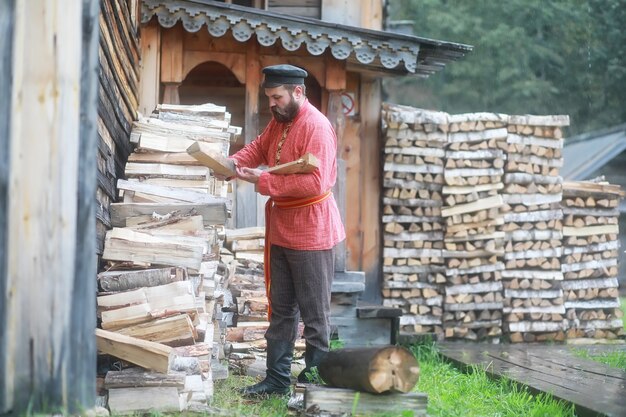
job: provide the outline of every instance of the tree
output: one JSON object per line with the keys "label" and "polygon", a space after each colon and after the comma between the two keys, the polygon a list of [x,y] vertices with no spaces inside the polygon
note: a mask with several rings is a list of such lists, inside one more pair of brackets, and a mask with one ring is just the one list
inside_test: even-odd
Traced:
{"label": "tree", "polygon": [[624,101],[626,47],[625,36],[621,29],[626,21],[626,12],[619,7],[620,0],[559,0],[547,2],[539,0],[508,0],[504,2],[448,0],[395,0],[390,3],[390,20],[413,20],[414,33],[419,36],[474,45],[474,51],[458,62],[449,63],[444,71],[425,80],[410,77],[385,81],[385,87],[389,101],[421,107],[433,108],[453,113],[488,111],[515,114],[570,114],[572,121],[571,134],[626,121]]}

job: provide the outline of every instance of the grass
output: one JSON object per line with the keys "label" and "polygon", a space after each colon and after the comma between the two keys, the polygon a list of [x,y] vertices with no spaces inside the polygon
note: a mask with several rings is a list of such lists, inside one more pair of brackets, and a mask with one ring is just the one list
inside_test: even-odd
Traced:
{"label": "grass", "polygon": [[465,374],[440,358],[433,345],[418,345],[410,347],[420,362],[421,375],[417,390],[428,394],[429,398],[428,412],[429,416],[461,416],[465,417],[478,416],[532,416],[536,417],[543,416],[558,417],[575,416],[573,406],[557,400],[547,394],[536,395],[506,379],[493,380],[482,369],[474,368]]}
{"label": "grass", "polygon": [[[428,393],[428,415],[432,417],[440,416],[451,417],[459,416],[468,417],[476,416],[485,417],[515,417],[519,416],[538,417],[575,417],[573,406],[561,402],[546,394],[535,395],[505,379],[495,380],[488,377],[485,372],[476,368],[466,373],[443,361],[432,344],[422,344],[409,347],[420,362],[421,376],[415,391]],[[278,398],[256,401],[246,401],[236,392],[236,388],[255,382],[252,378],[246,377],[231,376],[225,381],[217,382],[214,399],[212,406],[226,412],[235,417],[244,416],[274,417],[287,415],[287,398]],[[376,417],[410,417],[414,414],[408,410],[397,414],[389,413],[376,415]]]}
{"label": "grass", "polygon": [[[576,349],[572,352],[577,356],[583,358],[592,360],[626,371],[626,351],[622,350],[609,352],[597,352],[591,353],[584,349]],[[626,329],[626,297],[622,297],[620,309],[624,312],[622,319],[625,331]]]}
{"label": "grass", "polygon": [[611,367],[618,368],[626,371],[626,351],[619,351],[605,352],[591,353],[584,349],[576,349],[572,351],[576,356],[587,359],[590,359],[607,365]]}
{"label": "grass", "polygon": [[237,389],[253,384],[257,382],[255,378],[231,375],[226,380],[220,381],[216,381],[214,395],[211,406],[220,410],[226,411],[229,416],[236,417],[274,417],[287,415],[287,404],[288,398],[285,396],[274,396],[261,400],[248,400],[242,397],[237,391]]}

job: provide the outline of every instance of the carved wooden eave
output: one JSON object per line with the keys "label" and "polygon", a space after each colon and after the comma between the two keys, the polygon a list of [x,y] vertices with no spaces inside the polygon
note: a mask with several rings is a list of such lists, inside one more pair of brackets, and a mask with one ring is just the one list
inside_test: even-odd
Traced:
{"label": "carved wooden eave", "polygon": [[279,40],[283,48],[289,51],[295,51],[304,45],[310,55],[319,56],[329,49],[336,60],[347,60],[348,68],[355,71],[373,71],[377,73],[412,74],[426,77],[444,68],[447,63],[459,59],[472,50],[472,46],[388,32],[371,30],[325,22],[321,20],[299,17],[257,9],[207,0],[143,0],[141,10],[142,23],[148,23],[155,15],[161,27],[170,28],[180,21],[187,32],[196,32],[205,27],[213,37],[220,37],[231,31],[233,38],[240,42],[247,42],[254,35],[261,46],[272,46]]}

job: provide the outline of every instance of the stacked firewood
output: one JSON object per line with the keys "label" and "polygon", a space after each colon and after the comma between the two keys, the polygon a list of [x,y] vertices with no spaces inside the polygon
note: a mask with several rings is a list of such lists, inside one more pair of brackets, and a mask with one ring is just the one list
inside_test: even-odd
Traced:
{"label": "stacked firewood", "polygon": [[[207,411],[212,394],[213,371],[211,366],[220,350],[219,325],[215,322],[218,256],[230,201],[224,197],[225,187],[211,175],[211,171],[186,153],[186,149],[197,141],[206,143],[222,154],[227,155],[229,144],[238,129],[229,126],[229,115],[224,109],[212,105],[192,106],[171,106],[161,105],[151,118],[141,120],[134,125],[132,139],[137,145],[137,151],[130,156],[125,171],[129,180],[119,180],[118,185],[123,202],[112,204],[111,211],[113,229],[107,232],[102,260],[107,262],[106,272],[99,274],[100,293],[97,299],[100,326],[98,348],[104,353],[154,372],[136,369],[106,377],[104,387],[109,390],[109,408],[116,413],[142,412],[147,409],[166,412],[186,410]],[[157,397],[164,402],[155,408],[152,400]],[[157,351],[155,360],[145,360]]]}
{"label": "stacked firewood", "polygon": [[562,206],[564,216],[562,269],[564,276],[563,286],[566,312],[570,327],[567,333],[568,339],[588,337],[598,339],[614,339],[624,334],[618,289],[618,268],[617,263],[619,247],[618,230],[619,204],[624,195],[620,187],[603,182],[564,182]]}
{"label": "stacked firewood", "polygon": [[265,288],[263,265],[250,260],[242,259],[231,262],[228,266],[229,275],[225,287],[230,293],[233,299],[232,310],[234,318],[231,326],[226,328],[226,349],[230,368],[236,373],[244,375],[255,375],[264,368],[266,341],[264,336],[269,324],[267,313],[268,305]]}
{"label": "stacked firewood", "polygon": [[442,214],[446,224],[443,255],[446,266],[446,278],[443,324],[446,338],[456,338],[472,340],[500,340],[502,320],[502,292],[501,271],[505,268],[502,262],[504,234],[496,229],[504,223],[500,209],[503,203],[499,190],[503,188],[502,182],[507,132],[505,115],[486,113],[475,113],[449,116],[448,144],[446,149],[443,192],[444,202]]}
{"label": "stacked firewood", "polygon": [[564,340],[567,323],[563,303],[561,264],[562,212],[560,208],[562,185],[559,169],[562,165],[562,127],[569,124],[568,116],[509,116],[507,160],[504,179],[505,188],[502,193],[505,204],[502,209],[505,214],[502,230],[506,233],[504,284],[505,306],[505,329],[512,342],[554,340]]}
{"label": "stacked firewood", "polygon": [[448,123],[446,114],[393,105],[385,105],[383,115],[386,131],[385,147],[383,213],[382,220],[384,227],[383,306],[401,307],[404,313],[400,318],[400,333],[406,335],[430,333],[442,336],[442,287],[445,282],[441,253],[443,245],[443,236],[441,212],[442,201],[444,144],[446,143]]}
{"label": "stacked firewood", "polygon": [[[228,272],[223,287],[232,298],[231,307],[226,309],[235,314],[231,324],[226,330],[226,344],[225,349],[228,357],[230,368],[241,375],[259,376],[265,371],[266,363],[265,359],[267,343],[265,337],[265,333],[269,325],[268,314],[268,303],[265,287],[264,264],[258,260],[263,258],[264,238],[265,231],[264,227],[252,227],[226,231],[225,246],[221,255],[221,261]],[[304,341],[300,338],[296,343],[296,351],[304,351]],[[298,333],[302,335],[302,327]]]}

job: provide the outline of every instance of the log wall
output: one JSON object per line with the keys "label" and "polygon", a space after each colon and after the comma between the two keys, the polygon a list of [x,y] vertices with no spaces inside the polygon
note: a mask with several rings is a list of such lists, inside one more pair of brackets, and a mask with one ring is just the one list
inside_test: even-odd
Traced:
{"label": "log wall", "polygon": [[97,194],[96,226],[97,252],[100,256],[103,250],[105,233],[111,226],[109,205],[116,200],[116,181],[124,176],[124,166],[132,148],[129,140],[132,123],[137,117],[139,86],[139,38],[136,1],[112,0],[102,0],[100,4],[99,26],[100,34],[98,53],[100,66],[98,76],[98,115]]}
{"label": "log wall", "polygon": [[435,333],[439,338],[499,341],[502,335],[512,342],[561,341],[567,336],[613,339],[623,334],[617,289],[618,207],[623,194],[618,186],[584,182],[571,184],[563,198],[563,181],[558,172],[562,162],[562,128],[570,123],[568,116],[515,116],[487,113],[452,115],[385,103],[383,110],[385,137],[382,223],[384,228],[383,304],[401,307],[405,313],[401,320],[401,334]]}

